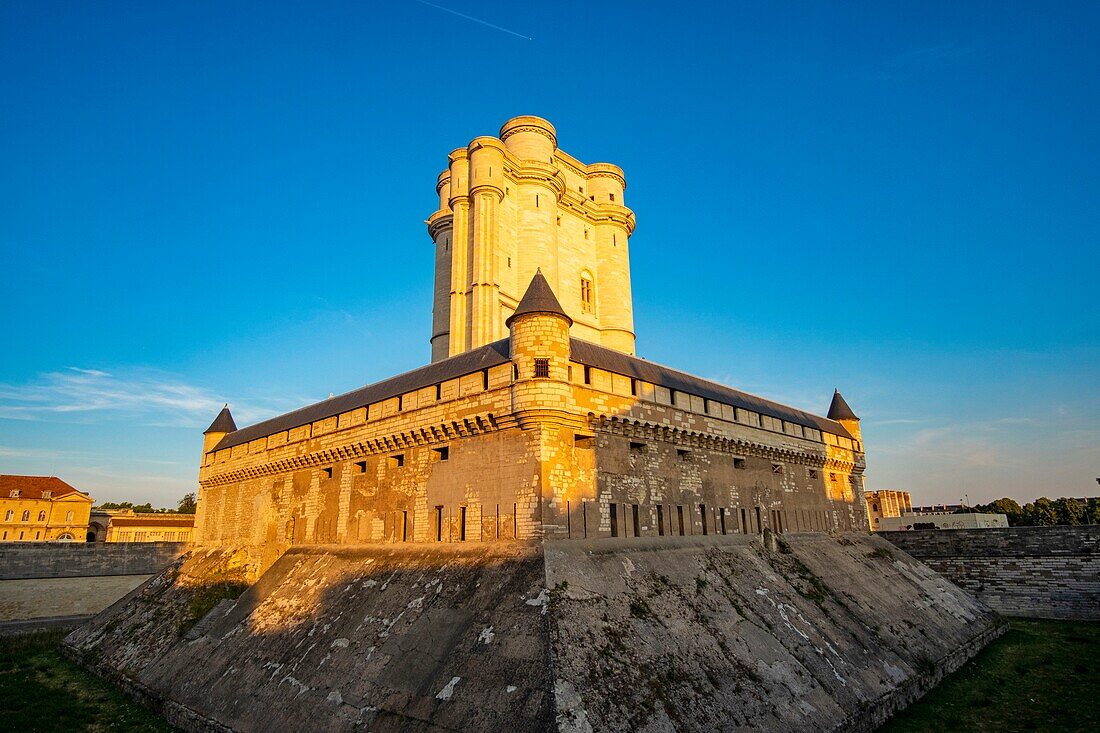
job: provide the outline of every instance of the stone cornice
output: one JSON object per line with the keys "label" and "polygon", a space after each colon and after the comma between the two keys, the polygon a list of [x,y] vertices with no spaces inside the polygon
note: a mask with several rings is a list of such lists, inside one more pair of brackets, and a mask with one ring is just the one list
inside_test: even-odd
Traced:
{"label": "stone cornice", "polygon": [[199,479],[199,485],[205,488],[285,473],[296,470],[323,466],[338,462],[374,455],[390,453],[414,447],[438,444],[504,429],[516,424],[512,415],[498,420],[492,413],[402,430],[363,440],[355,440],[331,447],[300,455],[292,456],[215,473],[218,466],[208,467],[211,471]]}
{"label": "stone cornice", "polygon": [[453,228],[453,212],[440,210],[432,214],[426,222],[429,234],[433,241],[437,241],[439,235]]}
{"label": "stone cornice", "polygon": [[823,451],[805,450],[771,445],[742,438],[732,438],[699,431],[693,431],[658,423],[615,416],[599,416],[589,414],[589,424],[593,429],[629,437],[661,441],[740,456],[750,456],[816,467],[826,467],[827,459]]}

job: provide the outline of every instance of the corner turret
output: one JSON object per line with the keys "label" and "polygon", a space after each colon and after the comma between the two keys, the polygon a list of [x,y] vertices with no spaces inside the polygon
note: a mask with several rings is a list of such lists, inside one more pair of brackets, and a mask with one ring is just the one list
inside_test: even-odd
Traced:
{"label": "corner turret", "polygon": [[212,423],[204,432],[204,437],[203,454],[207,453],[217,445],[225,435],[236,431],[237,427],[227,404],[226,403]]}
{"label": "corner turret", "polygon": [[568,373],[570,353],[570,327],[574,321],[565,312],[540,269],[532,279],[516,310],[505,322],[510,331],[510,351],[515,370],[514,402],[517,411],[530,410],[562,409],[568,402]]}
{"label": "corner turret", "polygon": [[862,443],[860,424],[860,420],[856,415],[840,393],[836,388],[828,411],[827,417],[840,423],[852,436],[858,442]]}

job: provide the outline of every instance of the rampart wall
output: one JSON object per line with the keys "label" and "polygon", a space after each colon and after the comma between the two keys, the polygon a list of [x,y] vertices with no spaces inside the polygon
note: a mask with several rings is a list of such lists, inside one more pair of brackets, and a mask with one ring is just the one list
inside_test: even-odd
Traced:
{"label": "rampart wall", "polygon": [[1003,615],[1042,618],[1100,620],[1100,525],[1076,527],[1023,527],[964,530],[929,530],[877,533],[968,591]]}
{"label": "rampart wall", "polygon": [[40,542],[22,543],[0,543],[0,580],[136,575],[152,575],[160,572],[185,551],[187,543],[44,543]]}

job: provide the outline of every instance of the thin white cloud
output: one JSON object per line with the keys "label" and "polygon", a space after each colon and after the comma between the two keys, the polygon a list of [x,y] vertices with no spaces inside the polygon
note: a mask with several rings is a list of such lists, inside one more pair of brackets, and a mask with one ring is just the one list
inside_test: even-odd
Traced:
{"label": "thin white cloud", "polygon": [[[203,428],[222,407],[223,399],[205,388],[187,383],[174,375],[152,369],[123,369],[110,372],[99,369],[71,367],[66,370],[44,373],[30,383],[18,385],[0,383],[0,418],[23,420],[88,423],[115,420],[130,420],[142,425],[169,427]],[[273,405],[233,404],[234,415],[244,424],[268,417],[284,409]]]}

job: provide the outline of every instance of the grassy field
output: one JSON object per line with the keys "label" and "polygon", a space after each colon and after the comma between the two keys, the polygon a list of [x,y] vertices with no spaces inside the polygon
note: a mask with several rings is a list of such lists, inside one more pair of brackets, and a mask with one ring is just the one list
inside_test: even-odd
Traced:
{"label": "grassy field", "polygon": [[1100,725],[1100,624],[1094,623],[1012,619],[1009,631],[912,706],[898,715],[879,730],[885,733],[912,733],[928,731],[1008,732],[1041,731],[1099,731]]}
{"label": "grassy field", "polygon": [[[913,706],[889,721],[882,731],[890,733],[937,731],[1009,732],[1022,731],[1100,731],[1100,624],[1025,620],[1011,620],[1009,631]],[[111,732],[160,733],[174,730],[160,718],[61,656],[57,649],[63,634],[54,632],[14,637],[0,637],[0,731],[31,733]]]}
{"label": "grassy field", "polygon": [[167,733],[175,730],[158,716],[142,707],[104,682],[62,657],[57,649],[64,632],[44,632],[33,634],[0,638],[0,731],[18,731],[22,733],[73,732],[102,732]]}

